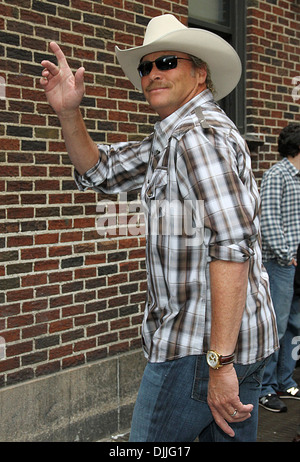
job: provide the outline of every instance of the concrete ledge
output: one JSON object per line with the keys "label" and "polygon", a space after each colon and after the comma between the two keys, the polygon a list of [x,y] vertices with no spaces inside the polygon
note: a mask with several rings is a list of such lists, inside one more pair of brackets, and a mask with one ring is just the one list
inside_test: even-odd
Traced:
{"label": "concrete ledge", "polygon": [[0,389],[0,442],[22,442],[37,441],[59,442],[82,441],[98,441],[130,427],[131,417],[137,393],[145,365],[145,360],[141,350],[100,361],[14,386]]}

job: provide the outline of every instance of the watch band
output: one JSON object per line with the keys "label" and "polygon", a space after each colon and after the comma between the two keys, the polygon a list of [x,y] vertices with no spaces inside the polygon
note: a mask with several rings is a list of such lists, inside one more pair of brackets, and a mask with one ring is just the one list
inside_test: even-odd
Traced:
{"label": "watch band", "polygon": [[224,365],[232,363],[234,360],[234,355],[235,357],[234,353],[229,355],[223,356],[224,355],[219,355],[219,360],[221,365]]}
{"label": "watch band", "polygon": [[215,351],[210,349],[207,353],[206,357],[208,365],[214,369],[217,369],[223,366],[234,362],[234,357],[235,357],[234,353],[233,353],[229,355],[221,355]]}

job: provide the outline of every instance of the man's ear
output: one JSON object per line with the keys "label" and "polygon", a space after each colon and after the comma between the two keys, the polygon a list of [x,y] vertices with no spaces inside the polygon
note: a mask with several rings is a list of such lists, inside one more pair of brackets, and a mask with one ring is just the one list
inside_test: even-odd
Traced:
{"label": "man's ear", "polygon": [[202,83],[202,84],[206,82],[207,75],[207,71],[206,66],[203,66],[203,67],[196,69],[199,71],[199,75],[201,80],[200,83]]}
{"label": "man's ear", "polygon": [[195,73],[195,77],[197,78],[198,86],[201,90],[202,92],[206,87],[207,71],[205,66],[201,67],[195,67],[194,71]]}

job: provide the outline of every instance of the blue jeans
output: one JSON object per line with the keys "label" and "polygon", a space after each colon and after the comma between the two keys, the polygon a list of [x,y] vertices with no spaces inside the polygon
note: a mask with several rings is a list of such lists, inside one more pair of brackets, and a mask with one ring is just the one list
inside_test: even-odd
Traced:
{"label": "blue jeans", "polygon": [[133,415],[130,438],[130,442],[193,442],[198,438],[202,442],[256,441],[258,416],[258,404],[265,361],[249,365],[235,365],[240,385],[240,398],[242,403],[255,405],[251,417],[243,422],[230,424],[236,433],[234,438],[229,437],[216,425],[207,402],[207,394],[209,371],[205,355],[189,356],[175,360],[161,363],[148,363],[143,376]]}
{"label": "blue jeans", "polygon": [[285,266],[281,266],[274,259],[264,263],[269,276],[271,295],[276,314],[278,333],[280,344],[280,349],[275,352],[271,357],[265,370],[262,389],[262,397],[269,393],[273,394],[279,391],[284,391],[297,385],[292,376],[295,368],[296,358],[292,353],[295,346],[292,342],[293,338],[300,335],[300,300],[299,296],[294,296],[294,291],[293,284],[295,272],[295,265]]}

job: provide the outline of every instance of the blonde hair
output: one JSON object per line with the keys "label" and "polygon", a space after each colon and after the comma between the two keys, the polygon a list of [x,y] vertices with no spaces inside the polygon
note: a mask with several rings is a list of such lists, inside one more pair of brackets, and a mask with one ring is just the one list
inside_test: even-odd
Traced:
{"label": "blonde hair", "polygon": [[190,57],[192,60],[195,67],[205,69],[207,73],[206,81],[206,85],[209,90],[214,94],[215,94],[215,90],[213,82],[211,78],[211,73],[209,67],[206,62],[205,62],[199,58],[192,55],[190,55]]}

